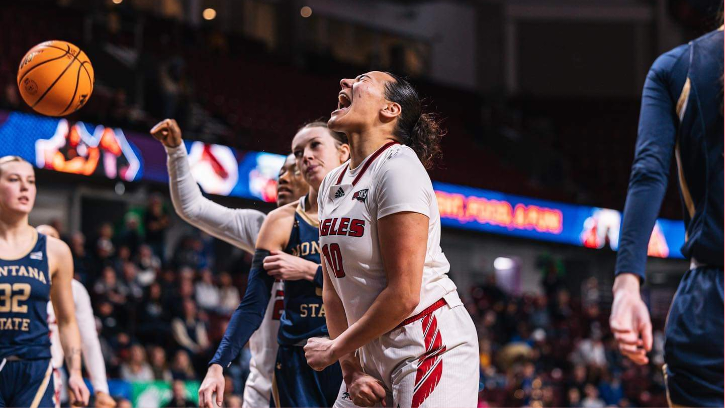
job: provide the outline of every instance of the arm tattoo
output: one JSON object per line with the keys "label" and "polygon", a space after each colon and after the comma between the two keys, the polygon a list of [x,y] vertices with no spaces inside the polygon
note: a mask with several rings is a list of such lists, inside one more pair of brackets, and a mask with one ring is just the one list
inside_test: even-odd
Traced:
{"label": "arm tattoo", "polygon": [[81,348],[71,348],[66,356],[66,363],[70,369],[74,370],[76,369],[81,370]]}

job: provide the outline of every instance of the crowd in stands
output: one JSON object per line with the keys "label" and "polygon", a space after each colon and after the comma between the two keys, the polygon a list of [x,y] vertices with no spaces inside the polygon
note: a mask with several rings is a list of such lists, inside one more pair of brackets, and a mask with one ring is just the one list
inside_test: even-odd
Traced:
{"label": "crowd in stands", "polygon": [[[154,194],[145,210],[128,212],[117,229],[112,220],[99,226],[95,235],[87,239],[79,232],[63,234],[73,253],[77,278],[88,288],[91,295],[109,378],[131,381],[165,381],[173,384],[174,406],[191,406],[184,398],[183,381],[201,381],[232,312],[238,305],[245,288],[246,275],[225,271],[216,260],[213,241],[193,234],[181,238],[173,251],[164,253],[172,220],[178,220],[169,213],[162,197]],[[511,296],[497,286],[493,274],[463,294],[479,331],[481,373],[480,406],[584,407],[625,406],[665,406],[664,388],[659,367],[662,363],[661,332],[657,332],[650,365],[639,367],[622,358],[609,332],[607,310],[603,307],[596,282],[591,280],[578,293],[567,290],[559,263],[544,262],[540,293]],[[245,348],[239,359],[225,372],[227,401],[233,406],[239,403],[248,371],[250,352]]]}
{"label": "crowd in stands", "polygon": [[580,407],[590,408],[640,406],[666,406],[665,388],[661,367],[663,363],[663,335],[661,322],[655,322],[655,341],[649,365],[637,366],[620,354],[608,325],[609,309],[601,304],[596,277],[586,281],[580,293],[573,294],[565,287],[563,278],[555,263],[547,263],[542,269],[541,294],[526,294],[522,296],[509,296],[496,286],[494,275],[489,276],[484,283],[471,288],[468,306],[479,332],[481,372],[481,406]]}

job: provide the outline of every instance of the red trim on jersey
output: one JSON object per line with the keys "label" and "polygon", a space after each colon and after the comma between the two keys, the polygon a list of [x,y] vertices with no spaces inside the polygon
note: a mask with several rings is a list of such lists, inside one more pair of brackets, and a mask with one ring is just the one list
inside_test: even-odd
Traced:
{"label": "red trim on jersey", "polygon": [[414,322],[423,318],[437,310],[442,307],[448,303],[442,298],[441,298],[430,306],[419,313],[406,319],[395,328],[394,330]]}
{"label": "red trim on jersey", "polygon": [[[365,172],[378,156],[382,154],[386,150],[390,147],[396,144],[400,143],[396,141],[391,141],[380,147],[376,152],[374,152],[371,156],[365,163],[362,168],[359,174],[355,178],[352,183],[353,186],[355,186]],[[338,185],[341,183],[346,172],[349,167],[349,163],[343,170],[338,178],[336,185]]]}
{"label": "red trim on jersey", "polygon": [[346,172],[347,168],[349,168],[349,164],[345,167],[344,167],[340,174],[336,183],[336,185],[339,185],[341,183]]}

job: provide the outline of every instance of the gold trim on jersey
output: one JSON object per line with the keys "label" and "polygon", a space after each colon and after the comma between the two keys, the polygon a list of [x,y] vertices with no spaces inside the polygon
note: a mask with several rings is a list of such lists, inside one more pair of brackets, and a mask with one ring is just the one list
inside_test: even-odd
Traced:
{"label": "gold trim on jersey", "polygon": [[46,391],[49,384],[50,376],[52,372],[52,362],[49,362],[49,365],[42,382],[38,389],[38,390],[29,408],[37,408],[39,405],[42,398]]}
{"label": "gold trim on jersey", "polygon": [[32,242],[28,250],[21,255],[21,256],[13,258],[8,258],[0,256],[0,260],[7,261],[16,261],[21,259],[24,258],[30,254],[34,248],[37,243],[38,238],[38,234],[36,230],[33,227],[33,234],[34,234]]}
{"label": "gold trim on jersey", "polygon": [[273,369],[272,378],[272,395],[274,403],[277,408],[280,408],[280,401],[279,392],[276,380],[276,376]]}
{"label": "gold trim on jersey", "polygon": [[691,90],[691,82],[689,76],[684,85],[677,103],[676,108],[676,112],[681,122],[683,118],[686,110],[690,92]]}
{"label": "gold trim on jersey", "polygon": [[304,198],[299,200],[299,202],[296,209],[296,213],[298,213],[303,219],[306,222],[316,228],[319,228],[319,221],[316,221],[312,219],[309,215],[307,215],[302,204]]}
{"label": "gold trim on jersey", "polygon": [[[678,138],[675,147],[675,154],[678,170],[678,176],[680,187],[687,211],[690,217],[694,217],[695,211],[695,206],[683,171],[680,148],[680,139]],[[691,87],[690,77],[688,77],[684,85],[676,107],[676,112],[680,121],[684,118],[685,112],[687,108]],[[688,237],[686,235],[686,242]]]}

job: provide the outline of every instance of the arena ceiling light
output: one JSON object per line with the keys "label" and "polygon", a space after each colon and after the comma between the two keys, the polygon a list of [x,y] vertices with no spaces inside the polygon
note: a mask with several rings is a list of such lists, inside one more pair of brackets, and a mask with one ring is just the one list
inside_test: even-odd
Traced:
{"label": "arena ceiling light", "polygon": [[311,7],[307,6],[303,6],[300,10],[300,15],[304,18],[308,18],[312,15],[312,11]]}
{"label": "arena ceiling light", "polygon": [[204,8],[202,15],[204,19],[209,21],[215,19],[217,15],[217,13],[215,9],[211,8],[206,8],[205,10]]}

